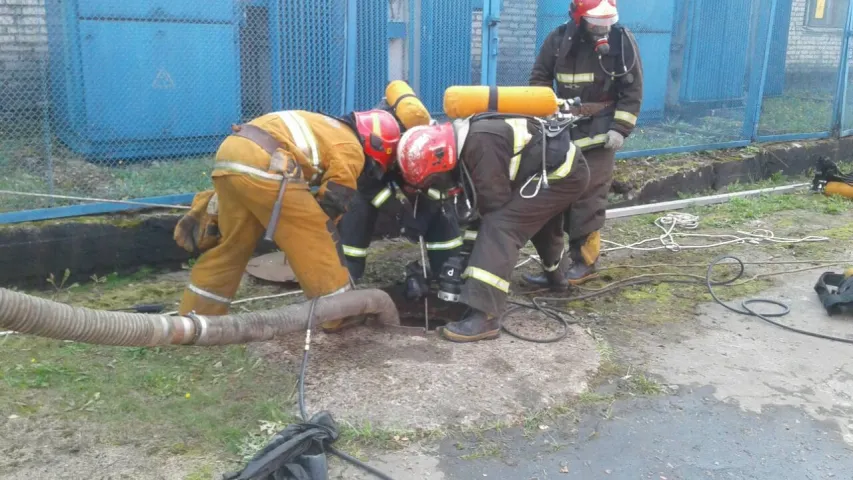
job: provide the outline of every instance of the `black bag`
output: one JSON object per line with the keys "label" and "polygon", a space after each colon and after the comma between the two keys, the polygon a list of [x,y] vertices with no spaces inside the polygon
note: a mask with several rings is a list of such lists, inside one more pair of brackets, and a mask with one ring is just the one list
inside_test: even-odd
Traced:
{"label": "black bag", "polygon": [[[844,277],[846,275],[827,272],[820,277],[814,288],[827,311],[830,316],[836,314],[853,313],[853,276],[849,277]],[[835,287],[833,290],[829,287]]]}
{"label": "black bag", "polygon": [[326,455],[326,445],[333,443],[338,437],[337,427],[329,412],[319,412],[307,423],[291,425],[277,434],[266,447],[259,452],[241,471],[225,475],[222,480],[328,480],[328,465]]}

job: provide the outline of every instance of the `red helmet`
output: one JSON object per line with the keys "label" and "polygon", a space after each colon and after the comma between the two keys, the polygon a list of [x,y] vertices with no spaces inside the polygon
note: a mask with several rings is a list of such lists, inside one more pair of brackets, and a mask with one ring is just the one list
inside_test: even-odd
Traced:
{"label": "red helmet", "polygon": [[428,188],[434,175],[449,172],[456,166],[457,160],[456,142],[453,128],[450,123],[432,124],[410,128],[403,136],[399,145],[397,162],[404,181],[409,185],[419,189]]}
{"label": "red helmet", "polygon": [[572,0],[570,7],[570,14],[576,25],[580,25],[581,18],[585,18],[589,24],[597,26],[608,27],[613,25],[618,22],[618,12],[616,6],[616,0]]}
{"label": "red helmet", "polygon": [[374,109],[362,112],[353,112],[354,122],[362,143],[365,154],[377,162],[383,171],[387,171],[393,161],[394,156],[401,134],[400,126],[392,114],[383,110]]}

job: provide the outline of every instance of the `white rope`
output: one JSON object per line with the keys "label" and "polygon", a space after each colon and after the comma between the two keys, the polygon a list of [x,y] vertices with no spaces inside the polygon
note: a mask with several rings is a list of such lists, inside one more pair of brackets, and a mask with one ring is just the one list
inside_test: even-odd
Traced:
{"label": "white rope", "polygon": [[117,200],[86,197],[67,196],[63,195],[49,194],[44,194],[25,192],[20,192],[4,190],[0,190],[0,194],[11,195],[35,197],[62,199],[101,203],[113,203],[133,205],[152,207],[175,209],[183,209],[187,210],[191,209],[191,206],[162,204],[123,200]]}
{"label": "white rope", "polygon": [[[792,244],[829,241],[828,237],[809,236],[801,238],[792,238],[776,237],[773,231],[765,229],[758,229],[751,232],[737,231],[733,234],[701,234],[680,232],[676,229],[695,230],[699,227],[699,216],[685,213],[670,213],[662,217],[657,218],[654,223],[663,232],[659,237],[646,239],[627,245],[602,239],[602,243],[614,246],[610,248],[604,248],[601,252],[608,252],[626,249],[636,251],[650,251],[669,250],[675,252],[691,249],[706,249],[729,245],[740,244],[758,245],[764,242]],[[715,240],[715,242],[695,245],[682,245],[675,239],[684,239],[687,238]],[[648,247],[643,246],[652,242],[660,242],[659,246]]]}
{"label": "white rope", "polygon": [[[600,252],[608,252],[620,250],[645,251],[652,251],[667,250],[675,252],[686,250],[707,249],[730,245],[739,244],[759,245],[765,242],[787,244],[793,244],[830,241],[829,237],[810,236],[799,238],[793,238],[777,237],[773,231],[765,229],[758,229],[751,232],[737,231],[733,234],[703,234],[679,232],[675,229],[695,230],[699,227],[699,216],[685,213],[670,213],[662,217],[658,217],[653,224],[663,231],[660,236],[646,239],[627,245],[602,239],[602,243],[614,246],[610,248],[603,248]],[[684,245],[675,240],[684,238],[711,239],[718,241],[711,243]],[[538,255],[532,254],[525,260],[518,263],[515,269],[531,261],[535,261],[541,265],[541,260]],[[643,246],[652,242],[660,242],[659,246]]]}

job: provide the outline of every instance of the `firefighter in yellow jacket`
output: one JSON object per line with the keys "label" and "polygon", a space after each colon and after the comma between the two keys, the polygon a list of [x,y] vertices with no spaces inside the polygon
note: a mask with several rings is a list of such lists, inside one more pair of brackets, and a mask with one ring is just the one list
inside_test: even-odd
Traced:
{"label": "firefighter in yellow jacket", "polygon": [[[306,111],[286,111],[271,113],[232,128],[234,132],[219,146],[212,175],[214,191],[201,192],[194,198],[193,208],[179,223],[175,230],[175,242],[191,252],[204,251],[193,268],[179,308],[179,314],[221,315],[227,313],[249,260],[262,236],[274,241],[285,254],[307,298],[330,295],[348,290],[351,284],[336,225],[356,190],[356,181],[368,162],[375,162],[382,168],[392,162],[400,135],[398,123],[390,113],[378,109],[337,118]],[[320,187],[315,196],[310,189],[316,186]]]}

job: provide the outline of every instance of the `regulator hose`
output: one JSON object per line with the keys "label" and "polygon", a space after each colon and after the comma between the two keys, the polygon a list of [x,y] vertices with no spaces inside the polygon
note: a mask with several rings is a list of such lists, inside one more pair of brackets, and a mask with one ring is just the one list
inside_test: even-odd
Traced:
{"label": "regulator hose", "polygon": [[[304,387],[307,368],[309,357],[311,333],[312,326],[316,323],[313,319],[317,300],[316,298],[311,301],[308,315],[305,321],[305,329],[306,333],[303,357],[298,382],[298,406],[303,422],[309,421],[306,408]],[[357,467],[362,469],[383,480],[394,480],[394,479],[371,466],[345,453],[337,450],[332,444],[328,443],[323,446],[331,453],[345,461]]]}
{"label": "regulator hose", "polygon": [[[571,313],[565,310],[541,304],[541,302],[568,302],[594,298],[628,286],[656,283],[700,284],[705,286],[714,301],[729,310],[742,315],[753,316],[771,324],[789,331],[817,338],[849,344],[853,344],[853,340],[804,330],[772,320],[790,314],[790,307],[777,300],[762,298],[747,299],[741,302],[742,310],[731,306],[719,299],[714,290],[715,286],[731,285],[742,277],[745,271],[745,263],[737,257],[730,255],[724,255],[715,258],[709,263],[704,277],[696,275],[676,273],[641,275],[616,282],[600,290],[570,297],[533,297],[530,304],[512,301],[513,307],[505,311],[501,317],[502,330],[512,336],[532,343],[552,343],[560,341],[568,335],[570,325],[580,323],[576,318],[567,321],[566,317],[574,317]],[[561,332],[554,337],[543,339],[531,338],[513,331],[505,326],[504,317],[522,308],[537,310],[561,324]],[[712,280],[713,269],[726,260],[733,260],[738,267],[737,273],[730,278],[721,280]],[[760,313],[750,307],[759,304],[772,305],[781,308],[780,312]],[[690,279],[677,279],[677,277],[685,277]]]}
{"label": "regulator hose", "polygon": [[[738,263],[740,271],[737,276],[733,281],[742,276],[744,269],[744,263],[739,258],[729,255],[723,255],[713,260],[709,265],[706,275],[706,284],[710,294],[716,302],[731,311],[739,314],[756,317],[780,328],[797,333],[817,338],[849,344],[853,344],[853,340],[804,330],[777,322],[772,318],[778,318],[790,314],[790,307],[776,300],[761,298],[749,299],[741,302],[742,310],[736,308],[728,305],[720,300],[714,292],[711,280],[712,269],[724,260],[730,259],[734,260]],[[759,304],[773,305],[780,307],[783,311],[771,313],[758,313],[749,306]]]}

